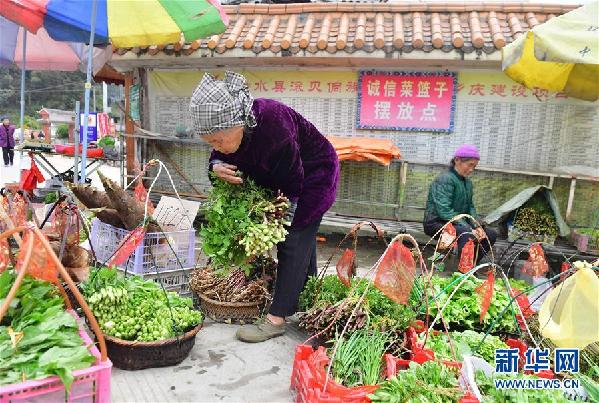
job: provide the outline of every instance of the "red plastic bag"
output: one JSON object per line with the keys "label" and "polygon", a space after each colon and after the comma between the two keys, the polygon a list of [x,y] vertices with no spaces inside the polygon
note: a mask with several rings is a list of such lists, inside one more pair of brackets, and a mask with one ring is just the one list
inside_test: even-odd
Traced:
{"label": "red plastic bag", "polygon": [[24,171],[21,177],[20,186],[21,189],[27,191],[31,191],[37,188],[37,184],[45,181],[45,179],[32,157],[31,162],[31,166],[29,170],[24,170]]}
{"label": "red plastic bag", "polygon": [[487,274],[487,279],[480,285],[475,289],[476,293],[481,297],[481,310],[479,322],[483,323],[484,316],[485,316],[490,306],[493,296],[495,280],[495,274],[494,270],[490,270]]}
{"label": "red plastic bag", "polygon": [[147,191],[142,182],[141,177],[140,177],[136,186],[134,189],[134,192],[136,199],[143,203],[146,203],[146,199],[148,203],[148,214],[152,214],[154,211],[154,206],[152,202],[148,199],[147,198]]}
{"label": "red plastic bag", "polygon": [[449,223],[444,229],[441,234],[439,238],[438,247],[439,250],[443,250],[450,249],[454,243],[456,239],[456,230],[453,224]]}
{"label": "red plastic bag", "polygon": [[62,202],[56,206],[52,215],[53,228],[55,232],[59,234],[60,238],[63,239],[66,235],[66,245],[74,245],[79,244],[80,238],[80,229],[78,216],[74,207],[67,202]]}
{"label": "red plastic bag", "polygon": [[549,269],[542,246],[538,242],[530,246],[528,260],[524,264],[522,268],[522,273],[526,274],[532,277],[540,277],[544,275]]}
{"label": "red plastic bag", "polygon": [[[563,262],[561,265],[560,269],[560,273],[563,273],[567,271],[571,268],[571,264],[568,262]],[[569,274],[561,274],[560,277],[560,281],[562,282],[572,273],[567,273]]]}
{"label": "red plastic bag", "polygon": [[8,238],[4,238],[0,240],[0,272],[4,271],[10,264],[10,248],[8,240]]}
{"label": "red plastic bag", "polygon": [[407,304],[410,296],[413,285],[416,272],[416,263],[410,250],[398,241],[394,241],[389,247],[385,253],[377,269],[374,283],[377,288],[392,300],[400,304]]}
{"label": "red plastic bag", "polygon": [[[31,231],[27,231],[24,236],[17,258],[16,266],[16,270],[26,270],[28,274],[36,278],[57,284],[58,284],[58,268],[55,262],[51,257],[50,253],[46,249]],[[34,242],[33,251],[27,267],[23,267],[26,252],[31,242]]]}
{"label": "red plastic bag", "polygon": [[469,239],[466,244],[461,251],[458,269],[461,273],[466,273],[470,271],[474,266],[474,243],[472,239]]}
{"label": "red plastic bag", "polygon": [[143,240],[146,232],[146,226],[140,226],[136,228],[128,235],[122,240],[117,249],[117,251],[109,261],[106,266],[110,267],[117,266],[127,261],[127,260]]}
{"label": "red plastic bag", "polygon": [[351,279],[353,275],[354,266],[355,262],[355,253],[353,249],[347,248],[342,255],[337,263],[336,268],[337,274],[341,282],[347,286],[351,286]]}
{"label": "red plastic bag", "polygon": [[18,193],[16,193],[13,198],[11,211],[9,215],[12,220],[15,227],[21,226],[26,224],[27,218],[27,207],[26,202],[22,195]]}

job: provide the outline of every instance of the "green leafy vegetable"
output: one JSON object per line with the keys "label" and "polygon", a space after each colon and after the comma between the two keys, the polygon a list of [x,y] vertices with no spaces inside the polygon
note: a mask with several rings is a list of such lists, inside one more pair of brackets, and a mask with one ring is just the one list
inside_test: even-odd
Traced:
{"label": "green leafy vegetable", "polygon": [[368,396],[373,402],[401,403],[408,402],[437,403],[458,402],[463,393],[458,387],[458,381],[455,373],[445,366],[435,361],[428,361],[421,365],[412,362],[408,369],[398,372],[397,376],[382,383],[380,387],[375,392]]}
{"label": "green leafy vegetable", "polygon": [[[499,316],[509,304],[511,300],[501,280],[497,280],[494,286],[493,297],[488,311],[481,325],[480,320],[481,298],[475,290],[484,281],[471,276],[460,286],[443,312],[444,320],[450,325],[456,325],[471,330],[481,330],[489,327],[497,317],[497,321],[493,330],[494,332],[501,331],[513,334],[517,329],[514,315],[512,309],[508,308],[503,315]],[[438,307],[442,307],[446,302],[449,296],[461,281],[463,275],[455,272],[450,278],[443,278],[436,276],[432,276],[433,291],[432,295],[436,296],[436,304],[433,300],[429,304],[431,316],[437,315]]]}
{"label": "green leafy vegetable", "polygon": [[254,257],[264,255],[275,245],[284,240],[287,234],[285,227],[284,216],[289,206],[287,198],[280,196],[275,197],[271,192],[257,185],[250,179],[245,179],[243,184],[237,185],[215,178],[214,186],[209,196],[209,201],[205,216],[208,223],[202,226],[200,233],[203,240],[203,248],[206,255],[210,257],[215,268],[227,270],[231,267],[240,267],[248,270],[248,262]]}
{"label": "green leafy vegetable", "polygon": [[[71,314],[65,311],[65,306],[57,288],[52,284],[26,276],[0,326],[0,385],[12,384],[28,380],[41,379],[54,375],[59,376],[68,391],[73,381],[72,371],[89,367],[95,361],[95,357],[90,354],[79,334],[77,322]],[[6,270],[0,274],[0,302],[5,298],[16,277],[13,271]]]}
{"label": "green leafy vegetable", "polygon": [[[450,336],[451,342],[455,350],[457,360],[462,361],[464,355],[478,355],[486,361],[493,364],[495,359],[495,349],[509,348],[499,337],[489,335],[485,338],[485,334],[469,330],[461,332],[450,332]],[[454,360],[451,350],[450,341],[445,333],[428,334],[426,347],[432,349],[435,353],[435,358],[446,360]],[[420,341],[424,341],[424,335],[420,335]],[[484,338],[484,342],[480,344],[483,339]]]}
{"label": "green leafy vegetable", "polygon": [[180,335],[202,323],[202,317],[200,312],[193,309],[193,303],[191,298],[180,297],[176,292],[164,292],[160,285],[150,280],[144,280],[137,276],[125,277],[113,269],[103,267],[91,276],[90,280],[83,285],[84,294],[104,333],[111,336],[126,340],[147,341],[162,340]]}

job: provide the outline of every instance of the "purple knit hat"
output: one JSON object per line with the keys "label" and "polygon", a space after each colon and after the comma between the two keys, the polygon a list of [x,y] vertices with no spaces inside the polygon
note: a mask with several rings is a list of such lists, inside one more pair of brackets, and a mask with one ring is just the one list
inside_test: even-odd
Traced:
{"label": "purple knit hat", "polygon": [[480,155],[478,150],[476,146],[468,144],[463,144],[457,148],[454,154],[454,157],[465,158],[471,158],[480,159]]}

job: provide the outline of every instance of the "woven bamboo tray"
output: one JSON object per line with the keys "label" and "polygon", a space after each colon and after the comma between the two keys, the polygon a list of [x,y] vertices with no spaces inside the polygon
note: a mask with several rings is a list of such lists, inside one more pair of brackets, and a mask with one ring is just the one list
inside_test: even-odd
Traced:
{"label": "woven bamboo tray", "polygon": [[218,322],[227,322],[250,321],[257,319],[261,316],[265,308],[266,303],[252,302],[222,302],[214,300],[201,293],[196,293],[199,299],[200,305],[200,309],[211,319]]}
{"label": "woven bamboo tray", "polygon": [[105,338],[109,357],[115,367],[127,370],[136,370],[177,365],[187,357],[195,343],[195,337],[202,327],[202,323],[197,326],[182,336],[153,342],[128,341],[105,335]]}

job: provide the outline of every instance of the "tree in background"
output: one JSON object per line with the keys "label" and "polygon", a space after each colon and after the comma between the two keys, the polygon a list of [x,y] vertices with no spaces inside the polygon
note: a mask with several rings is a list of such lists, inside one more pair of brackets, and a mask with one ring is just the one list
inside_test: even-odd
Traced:
{"label": "tree in background", "polygon": [[59,139],[67,139],[69,135],[69,129],[67,124],[62,124],[58,126],[56,132],[56,137]]}
{"label": "tree in background", "polygon": [[[83,108],[85,74],[81,72],[26,71],[25,91],[25,123],[29,128],[39,129],[40,127],[36,119],[37,113],[42,107],[73,111],[75,107],[75,102],[80,101]],[[14,124],[19,125],[20,107],[20,90],[21,70],[15,67],[0,67],[0,115],[8,115]],[[97,97],[96,102],[101,108],[102,102],[101,97],[102,91],[96,91]]]}

